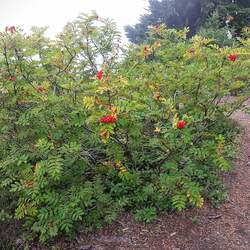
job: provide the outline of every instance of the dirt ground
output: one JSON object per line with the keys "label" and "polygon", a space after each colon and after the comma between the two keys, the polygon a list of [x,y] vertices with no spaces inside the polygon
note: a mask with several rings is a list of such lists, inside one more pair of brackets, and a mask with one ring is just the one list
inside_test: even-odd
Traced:
{"label": "dirt ground", "polygon": [[[235,170],[225,176],[225,182],[229,190],[229,200],[218,208],[216,209],[206,204],[203,209],[194,209],[185,211],[180,214],[165,215],[161,217],[154,223],[147,225],[134,222],[130,215],[124,217],[116,223],[103,229],[99,232],[90,236],[79,236],[77,240],[61,247],[67,249],[92,250],[191,250],[250,250],[250,116],[241,111],[237,111],[231,117],[238,122],[242,128],[241,143],[239,153],[235,162]],[[250,100],[246,103],[250,108]]]}

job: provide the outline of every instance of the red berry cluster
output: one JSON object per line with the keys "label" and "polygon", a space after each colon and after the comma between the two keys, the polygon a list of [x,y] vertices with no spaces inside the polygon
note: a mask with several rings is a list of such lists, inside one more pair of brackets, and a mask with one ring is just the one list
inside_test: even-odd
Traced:
{"label": "red berry cluster", "polygon": [[187,122],[183,120],[179,120],[181,121],[178,121],[177,126],[178,129],[182,129],[185,128],[186,124],[187,126]]}
{"label": "red berry cluster", "polygon": [[44,93],[46,91],[44,87],[40,85],[36,87],[36,91],[39,93]]}
{"label": "red berry cluster", "polygon": [[103,74],[104,74],[103,70],[101,70],[97,72],[96,76],[98,80],[101,80],[103,78]]}
{"label": "red berry cluster", "polygon": [[103,116],[105,117],[100,118],[100,122],[103,123],[116,123],[117,119],[116,115],[114,114],[110,114],[112,115]]}
{"label": "red berry cluster", "polygon": [[237,55],[235,54],[231,54],[228,56],[228,60],[229,60],[233,62],[237,60]]}
{"label": "red berry cluster", "polygon": [[16,32],[16,30],[15,26],[11,26],[11,27],[6,26],[5,28],[5,32],[9,32],[8,31],[12,34]]}
{"label": "red berry cluster", "polygon": [[11,81],[16,81],[16,77],[14,76],[10,76],[9,79]]}

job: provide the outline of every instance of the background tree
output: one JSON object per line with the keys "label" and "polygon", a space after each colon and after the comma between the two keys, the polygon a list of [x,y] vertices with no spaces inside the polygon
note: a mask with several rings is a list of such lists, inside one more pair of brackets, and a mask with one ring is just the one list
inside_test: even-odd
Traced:
{"label": "background tree", "polygon": [[213,11],[203,22],[198,32],[205,37],[214,39],[217,44],[221,46],[230,46],[234,45],[237,41],[237,37],[242,36],[244,28],[250,25],[250,0],[244,1],[221,0],[216,2],[210,6]]}
{"label": "background tree", "polygon": [[242,31],[243,28],[250,25],[250,0],[220,0],[217,6],[216,7],[215,11],[218,11],[221,23],[221,27],[224,27],[228,25],[229,27],[235,30],[235,35],[240,35]]}
{"label": "background tree", "polygon": [[[250,0],[174,0],[149,0],[149,5],[148,12],[140,17],[139,22],[133,26],[126,26],[125,29],[126,34],[129,40],[134,43],[142,43],[147,37],[148,26],[155,25],[163,23],[167,25],[167,27],[179,29],[186,27],[190,28],[189,36],[191,36],[198,32],[202,27],[211,29],[211,27],[216,29],[220,28],[224,28],[223,32],[228,31],[228,27],[233,31],[234,29],[236,35],[240,35],[243,28],[250,25]],[[217,14],[217,24],[215,25],[213,20]]]}
{"label": "background tree", "polygon": [[161,0],[163,1],[155,0],[149,0],[149,4],[148,13],[140,17],[139,21],[140,22],[133,26],[126,26],[125,28],[126,34],[129,40],[134,43],[140,43],[144,41],[147,36],[146,32],[148,31],[148,26],[155,25],[163,23],[170,27],[180,29],[186,26],[190,27],[191,33],[194,33],[196,28],[197,22],[200,16],[200,12],[201,8],[200,4],[200,0],[181,0],[177,1],[173,0]]}

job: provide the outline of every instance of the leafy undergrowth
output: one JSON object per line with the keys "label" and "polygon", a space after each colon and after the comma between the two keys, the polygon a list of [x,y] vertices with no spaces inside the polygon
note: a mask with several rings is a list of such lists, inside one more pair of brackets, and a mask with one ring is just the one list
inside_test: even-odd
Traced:
{"label": "leafy undergrowth", "polygon": [[[167,211],[179,211],[191,207],[202,207],[205,198],[216,204],[226,199],[226,193],[219,179],[219,172],[230,171],[234,140],[237,130],[229,118],[230,114],[240,106],[249,94],[249,40],[241,40],[242,46],[238,48],[219,48],[213,41],[196,36],[190,40],[186,39],[187,30],[180,31],[168,30],[163,26],[155,26],[151,28],[148,44],[123,48],[120,43],[120,36],[112,22],[95,16],[86,16],[82,15],[75,22],[68,24],[56,40],[51,40],[43,36],[44,29],[35,28],[30,36],[24,35],[21,30],[11,29],[1,34],[0,75],[0,140],[0,175],[2,199],[10,199],[9,205],[1,207],[1,219],[8,220],[12,218],[22,221],[29,238],[38,237],[40,241],[46,241],[60,234],[72,236],[78,229],[93,230],[113,221],[124,211],[133,211],[137,220],[149,222],[156,218],[157,214]],[[237,100],[230,102],[223,102],[224,98],[233,93],[239,94]]]}

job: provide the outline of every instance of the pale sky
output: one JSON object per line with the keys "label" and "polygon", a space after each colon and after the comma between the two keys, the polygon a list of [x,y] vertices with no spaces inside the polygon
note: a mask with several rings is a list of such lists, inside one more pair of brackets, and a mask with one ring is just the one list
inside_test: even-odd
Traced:
{"label": "pale sky", "polygon": [[123,27],[128,24],[135,24],[141,14],[145,13],[145,9],[148,4],[147,0],[67,0],[69,1],[63,0],[0,0],[0,31],[3,31],[6,26],[19,26],[28,32],[31,26],[49,26],[48,35],[54,35],[61,31],[62,27],[69,21],[73,21],[81,12],[88,13],[92,10],[96,10],[99,16],[105,18],[111,18],[116,22],[118,27],[121,32],[124,32]]}

